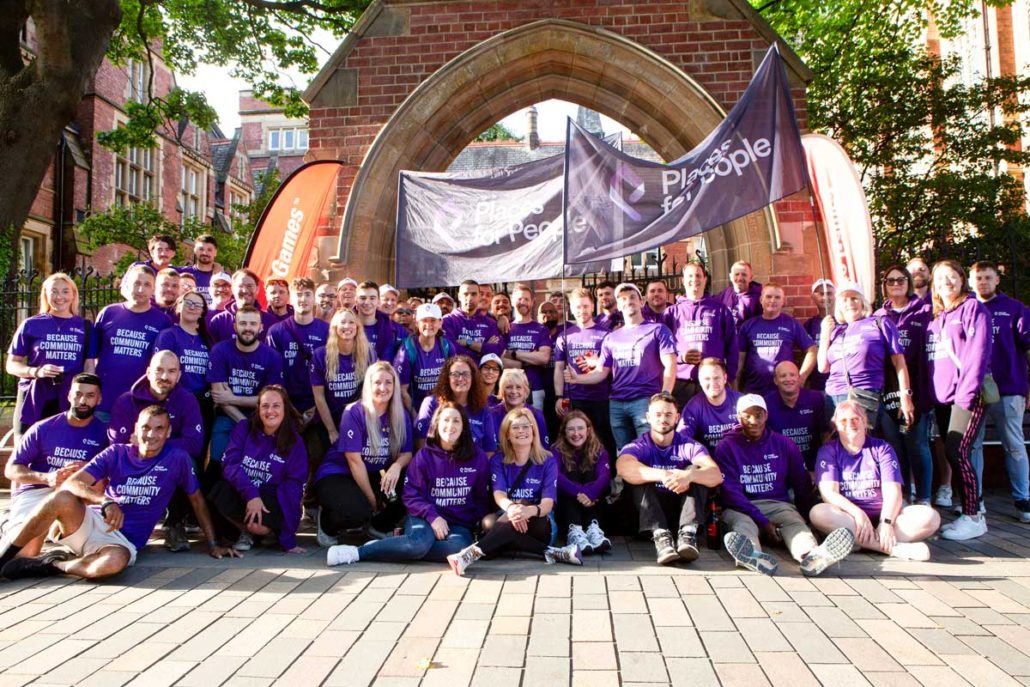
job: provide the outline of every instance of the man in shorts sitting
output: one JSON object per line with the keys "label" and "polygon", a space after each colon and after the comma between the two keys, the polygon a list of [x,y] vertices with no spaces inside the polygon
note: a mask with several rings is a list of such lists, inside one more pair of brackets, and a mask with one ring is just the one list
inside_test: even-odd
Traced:
{"label": "man in shorts sitting", "polygon": [[[5,540],[0,558],[0,576],[9,579],[52,576],[64,573],[86,578],[100,578],[117,574],[135,562],[138,549],[144,547],[177,487],[187,494],[198,521],[208,540],[210,556],[217,558],[240,556],[233,549],[219,546],[189,455],[183,449],[167,446],[171,424],[167,409],[154,405],[144,409],[135,424],[135,443],[113,445],[102,451],[85,466],[65,481],[62,489],[53,493],[36,508],[13,541]],[[36,557],[16,557],[26,545],[46,533],[54,522],[58,523],[62,537],[56,542],[62,546]],[[108,484],[101,495],[93,487],[104,479]]]}

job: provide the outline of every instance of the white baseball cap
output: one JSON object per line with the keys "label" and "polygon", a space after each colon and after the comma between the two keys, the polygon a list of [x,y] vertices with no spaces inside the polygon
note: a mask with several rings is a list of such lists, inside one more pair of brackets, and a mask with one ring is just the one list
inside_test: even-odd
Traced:
{"label": "white baseball cap", "polygon": [[337,288],[341,288],[346,285],[352,285],[356,287],[358,286],[358,282],[352,278],[348,277],[343,279],[337,284]]}
{"label": "white baseball cap", "polygon": [[401,295],[398,289],[390,284],[386,283],[379,287],[379,291],[380,297],[384,296],[387,292],[392,292],[398,295]]}
{"label": "white baseball cap", "polygon": [[478,366],[481,368],[487,363],[492,362],[497,364],[503,371],[504,367],[503,362],[501,358],[495,354],[490,353],[483,356],[480,361]]}
{"label": "white baseball cap", "polygon": [[763,410],[768,411],[767,406],[762,396],[755,394],[745,394],[739,398],[736,404],[736,411],[739,413],[754,407],[759,407]]}
{"label": "white baseball cap", "polygon": [[438,305],[430,303],[421,305],[416,309],[415,318],[417,322],[425,318],[442,319],[442,312]]}
{"label": "white baseball cap", "polygon": [[632,283],[624,282],[617,285],[614,291],[614,296],[618,297],[620,292],[628,289],[636,292],[639,297],[643,298],[640,289],[636,285]]}
{"label": "white baseball cap", "polygon": [[434,304],[444,299],[450,300],[452,303],[456,301],[446,292],[440,292],[435,295],[432,300]]}
{"label": "white baseball cap", "polygon": [[822,288],[827,287],[834,289],[836,288],[832,281],[828,279],[823,278],[815,281],[812,285],[811,290],[813,293]]}
{"label": "white baseball cap", "polygon": [[232,284],[232,277],[227,273],[223,271],[212,275],[210,282],[213,285],[215,282],[222,281]]}
{"label": "white baseball cap", "polygon": [[845,292],[853,292],[859,294],[864,300],[866,296],[863,289],[858,283],[850,282],[843,282],[837,289],[837,298],[841,297]]}

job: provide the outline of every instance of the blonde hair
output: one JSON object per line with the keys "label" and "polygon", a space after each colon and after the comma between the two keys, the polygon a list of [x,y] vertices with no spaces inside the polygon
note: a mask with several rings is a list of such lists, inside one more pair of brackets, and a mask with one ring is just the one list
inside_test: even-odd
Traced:
{"label": "blonde hair", "polygon": [[335,331],[337,326],[347,319],[352,320],[356,326],[356,332],[352,354],[355,376],[360,379],[364,379],[369,362],[370,347],[362,325],[355,313],[347,309],[342,309],[335,313],[330,322],[330,333],[326,343],[326,358],[325,363],[327,380],[333,379],[338,374],[340,349],[339,338]]}
{"label": "blonde hair", "polygon": [[79,315],[79,294],[77,285],[71,277],[65,273],[61,272],[57,272],[52,274],[44,280],[40,288],[39,303],[39,313],[44,314],[52,312],[53,308],[50,302],[48,291],[55,283],[62,281],[68,284],[72,293],[72,297],[69,309],[73,315]]}
{"label": "blonde hair", "polygon": [[852,293],[859,297],[862,304],[862,318],[869,317],[872,313],[872,308],[870,303],[864,294],[854,290],[846,288],[836,293],[834,308],[834,319],[839,323],[847,323],[844,314],[843,306],[842,302],[844,294]]}
{"label": "blonde hair", "polygon": [[374,453],[379,454],[384,441],[380,428],[380,423],[373,404],[374,386],[372,379],[374,375],[380,372],[387,372],[393,378],[394,390],[387,409],[390,427],[390,444],[389,449],[391,458],[396,459],[400,448],[407,440],[406,412],[403,404],[399,378],[391,363],[379,361],[370,366],[364,374],[361,399],[369,442]]}
{"label": "blonde hair", "polygon": [[531,426],[533,438],[529,453],[529,460],[536,464],[543,464],[551,453],[542,446],[536,419],[527,406],[509,411],[502,421],[500,429],[500,446],[503,456],[503,463],[508,464],[515,462],[515,452],[508,437],[511,425],[519,418],[527,419]]}
{"label": "blonde hair", "polygon": [[497,388],[503,399],[503,391],[506,385],[513,382],[522,386],[527,391],[526,402],[527,402],[532,392],[527,375],[523,369],[510,368],[503,371],[499,379]]}

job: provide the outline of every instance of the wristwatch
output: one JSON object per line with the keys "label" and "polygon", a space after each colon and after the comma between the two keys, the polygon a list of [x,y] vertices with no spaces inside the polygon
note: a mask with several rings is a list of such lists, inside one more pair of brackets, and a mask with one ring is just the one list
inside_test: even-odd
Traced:
{"label": "wristwatch", "polygon": [[889,525],[893,525],[893,522],[891,518],[881,518],[881,523],[887,524]]}
{"label": "wristwatch", "polygon": [[117,500],[109,499],[104,501],[101,505],[100,510],[102,517],[106,517],[106,508],[112,505],[117,505]]}

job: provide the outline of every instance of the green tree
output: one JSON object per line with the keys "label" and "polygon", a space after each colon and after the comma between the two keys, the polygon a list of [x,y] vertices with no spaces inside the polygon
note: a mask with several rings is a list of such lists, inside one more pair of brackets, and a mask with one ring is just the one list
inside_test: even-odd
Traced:
{"label": "green tree", "polygon": [[[160,234],[172,237],[178,245],[177,262],[185,262],[186,253],[196,237],[202,234],[212,233],[212,227],[194,218],[187,219],[180,225],[170,221],[158,210],[150,205],[116,206],[105,212],[93,213],[79,225],[78,231],[85,240],[85,248],[92,251],[104,246],[115,244],[125,245],[131,249],[121,257],[115,267],[115,272],[121,274],[133,262],[147,259],[147,241],[150,236]],[[223,239],[219,236],[219,262],[224,265],[222,247]]]}
{"label": "green tree", "polygon": [[[921,253],[932,259],[952,257],[967,263],[976,259],[993,259],[1008,266],[1010,274],[1027,272],[1030,249],[1030,227],[1023,205],[1024,193],[1020,181],[1002,171],[1028,163],[1030,156],[1013,146],[1022,137],[1030,80],[1011,77],[985,79],[964,86],[956,59],[940,59],[927,49],[924,35],[932,20],[942,39],[959,35],[969,18],[975,18],[981,3],[970,0],[752,0],[763,15],[797,51],[816,75],[808,90],[809,129],[830,135],[843,145],[859,169],[872,216],[880,267]],[[993,0],[992,5],[1007,5],[1011,0]]]}
{"label": "green tree", "polygon": [[[192,74],[200,62],[231,68],[233,74],[252,83],[256,96],[285,108],[287,115],[300,116],[306,111],[297,88],[284,82],[281,73],[292,70],[313,74],[317,69],[318,48],[308,37],[317,30],[328,30],[339,36],[350,27],[370,0],[77,0],[66,2],[47,0],[2,0],[0,10],[0,228],[22,227],[65,125],[71,121],[88,84],[106,55],[119,65],[130,59],[153,61],[155,49],[175,73]],[[156,99],[149,84],[144,102],[131,105],[127,125],[102,137],[104,144],[116,149],[131,145],[152,146],[155,129],[166,122],[177,122],[185,116],[202,128],[210,125],[215,115],[203,96],[178,89]],[[33,55],[26,57],[20,38],[29,18],[35,27],[37,44]],[[18,232],[8,232],[12,247]]]}
{"label": "green tree", "polygon": [[523,137],[517,135],[509,129],[501,122],[497,122],[481,133],[475,140],[481,142],[512,141],[518,142],[523,140]]}

